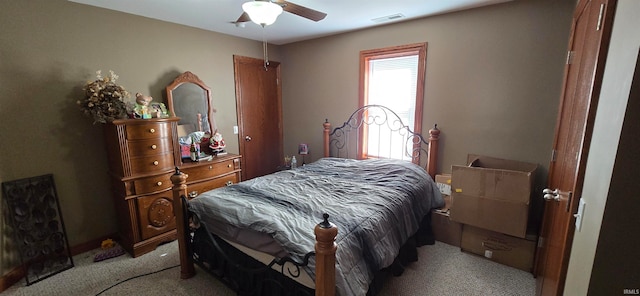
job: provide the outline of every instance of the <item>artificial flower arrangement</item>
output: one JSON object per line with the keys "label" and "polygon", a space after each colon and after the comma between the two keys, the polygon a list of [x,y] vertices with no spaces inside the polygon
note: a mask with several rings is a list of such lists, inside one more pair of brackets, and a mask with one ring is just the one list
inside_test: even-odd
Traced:
{"label": "artificial flower arrangement", "polygon": [[121,86],[115,83],[118,77],[113,71],[109,70],[109,76],[102,76],[100,69],[96,73],[97,80],[92,81],[88,81],[84,87],[84,100],[78,100],[77,103],[87,116],[92,116],[95,123],[106,123],[118,119],[127,118],[129,108],[123,99],[130,97],[130,94]]}

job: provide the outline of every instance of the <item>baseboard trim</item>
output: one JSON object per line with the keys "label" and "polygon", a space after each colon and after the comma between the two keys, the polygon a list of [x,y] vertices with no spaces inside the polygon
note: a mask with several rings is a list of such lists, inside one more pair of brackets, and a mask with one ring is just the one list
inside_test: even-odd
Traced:
{"label": "baseboard trim", "polygon": [[117,234],[110,234],[112,235],[108,235],[83,243],[79,244],[70,248],[71,255],[74,256],[100,247],[103,240],[109,239],[113,239],[115,242],[119,238]]}
{"label": "baseboard trim", "polygon": [[21,265],[14,268],[6,274],[1,277],[0,278],[0,293],[4,291],[22,279],[23,279],[26,273],[26,269],[24,265]]}
{"label": "baseboard trim", "polygon": [[[21,265],[14,268],[4,275],[0,276],[0,293],[1,293],[25,277],[26,273],[26,266]],[[91,240],[87,242],[79,244],[75,246],[70,247],[71,256],[75,256],[82,253],[92,250],[101,246],[101,242],[106,239],[110,238],[115,240],[119,239],[117,234],[111,234]]]}

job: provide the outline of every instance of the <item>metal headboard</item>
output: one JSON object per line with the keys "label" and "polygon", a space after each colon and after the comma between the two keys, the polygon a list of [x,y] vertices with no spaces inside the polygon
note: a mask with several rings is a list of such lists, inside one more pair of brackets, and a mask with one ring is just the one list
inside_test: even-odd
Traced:
{"label": "metal headboard", "polygon": [[[333,157],[362,159],[371,158],[373,154],[380,158],[399,158],[412,161],[413,163],[420,164],[420,158],[422,154],[427,155],[429,143],[422,135],[413,131],[409,126],[405,125],[399,115],[387,107],[380,105],[366,105],[356,110],[342,126],[334,128],[329,135],[329,154]],[[402,143],[402,151],[393,151],[398,142]],[[364,150],[368,151],[369,155],[363,155],[363,145],[367,145]],[[375,139],[367,139],[368,135],[373,135]]]}

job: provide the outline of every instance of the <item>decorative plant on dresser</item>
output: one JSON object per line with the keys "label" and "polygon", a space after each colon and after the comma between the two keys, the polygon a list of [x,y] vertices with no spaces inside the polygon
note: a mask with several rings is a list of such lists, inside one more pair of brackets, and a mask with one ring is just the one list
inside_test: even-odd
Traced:
{"label": "decorative plant on dresser", "polygon": [[[200,192],[235,183],[241,181],[240,156],[232,154],[218,155],[208,155],[197,161],[183,158],[181,146],[183,131],[189,128],[182,117],[191,117],[199,119],[200,130],[196,127],[188,136],[202,133],[203,147],[209,147],[204,141],[209,135],[201,130],[204,125],[210,132],[212,125],[210,107],[211,98],[209,88],[193,74],[187,76],[183,74],[167,87],[168,113],[158,112],[140,113],[141,105],[126,109],[131,119],[116,119],[105,122],[105,131],[115,207],[118,215],[120,243],[133,257],[152,251],[160,244],[176,239],[176,227],[170,178],[176,167],[190,176],[190,196],[196,196]],[[173,107],[187,100],[183,93],[175,92],[176,89],[187,83],[193,84],[191,91],[199,89],[200,103],[199,107],[183,113],[176,113]],[[153,107],[154,103],[148,100],[143,107]],[[187,96],[193,97],[193,92]]]}

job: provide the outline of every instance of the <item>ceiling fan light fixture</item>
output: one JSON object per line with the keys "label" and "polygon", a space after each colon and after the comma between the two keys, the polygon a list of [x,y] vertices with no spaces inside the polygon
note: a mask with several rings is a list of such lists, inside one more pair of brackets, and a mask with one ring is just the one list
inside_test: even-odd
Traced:
{"label": "ceiling fan light fixture", "polygon": [[279,5],[276,4],[269,1],[251,1],[243,4],[242,7],[244,11],[248,14],[251,20],[255,23],[264,27],[265,26],[273,24],[276,20],[279,15],[283,12],[283,8]]}

